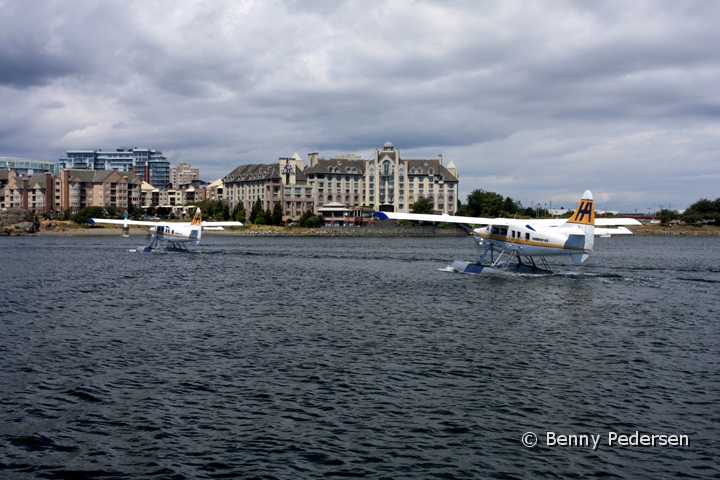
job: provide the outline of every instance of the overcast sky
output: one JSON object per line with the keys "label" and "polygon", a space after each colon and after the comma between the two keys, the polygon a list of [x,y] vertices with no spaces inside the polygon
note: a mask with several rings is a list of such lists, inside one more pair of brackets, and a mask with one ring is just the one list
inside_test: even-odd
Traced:
{"label": "overcast sky", "polygon": [[53,160],[69,149],[110,149],[127,146],[161,149],[174,166],[182,160],[200,168],[203,180],[213,181],[244,163],[271,163],[280,157],[317,152],[324,157],[350,152],[368,158],[389,139],[405,158],[436,158],[439,153],[459,166],[461,199],[477,187],[517,199],[573,208],[585,189],[591,189],[600,209],[647,212],[649,206],[683,208],[701,198],[720,198],[720,1],[561,1],[342,1],[335,0],[231,1],[71,1],[0,0],[0,155]]}

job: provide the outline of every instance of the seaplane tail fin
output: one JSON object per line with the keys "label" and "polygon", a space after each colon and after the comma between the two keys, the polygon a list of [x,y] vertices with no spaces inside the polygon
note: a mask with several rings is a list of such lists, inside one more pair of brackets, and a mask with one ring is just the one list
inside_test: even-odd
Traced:
{"label": "seaplane tail fin", "polygon": [[191,223],[191,225],[197,226],[201,226],[202,224],[202,217],[200,208],[198,208],[195,213],[194,217]]}
{"label": "seaplane tail fin", "polygon": [[583,249],[583,253],[570,255],[574,264],[579,264],[585,261],[589,256],[593,249],[594,243],[594,228],[595,216],[594,201],[591,193],[588,189],[584,193],[574,213],[568,220],[566,224],[578,227],[585,232],[585,240]]}
{"label": "seaplane tail fin", "polygon": [[594,226],[595,218],[594,201],[591,193],[588,189],[583,195],[573,215],[568,219],[567,223]]}
{"label": "seaplane tail fin", "polygon": [[202,209],[198,208],[195,213],[194,217],[191,223],[191,227],[197,227],[192,229],[190,236],[194,239],[193,241],[193,245],[197,246],[201,240],[202,228],[202,217],[201,210]]}

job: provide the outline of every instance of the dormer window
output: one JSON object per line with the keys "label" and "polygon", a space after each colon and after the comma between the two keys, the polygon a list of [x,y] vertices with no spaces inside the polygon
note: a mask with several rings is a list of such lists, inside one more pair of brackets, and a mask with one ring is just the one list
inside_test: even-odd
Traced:
{"label": "dormer window", "polygon": [[429,175],[433,175],[434,174],[434,170],[435,169],[431,168],[429,170]]}

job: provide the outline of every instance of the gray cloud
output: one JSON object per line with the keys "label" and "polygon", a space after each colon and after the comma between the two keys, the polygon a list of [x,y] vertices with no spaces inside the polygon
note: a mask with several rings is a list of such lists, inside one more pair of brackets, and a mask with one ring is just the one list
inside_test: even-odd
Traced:
{"label": "gray cloud", "polygon": [[324,155],[353,152],[367,156],[389,139],[409,158],[442,155],[460,167],[462,192],[483,187],[524,201],[572,201],[588,187],[611,208],[630,210],[662,202],[685,206],[701,197],[719,197],[717,157],[720,150],[719,39],[720,6],[712,2],[616,2],[584,3],[556,1],[395,1],[382,4],[364,1],[184,2],[4,2],[0,1],[0,106],[0,154],[53,160],[68,149],[131,145],[162,149],[175,164],[181,160],[200,166],[202,177],[213,180],[245,162],[269,162],[281,156],[318,151]]}

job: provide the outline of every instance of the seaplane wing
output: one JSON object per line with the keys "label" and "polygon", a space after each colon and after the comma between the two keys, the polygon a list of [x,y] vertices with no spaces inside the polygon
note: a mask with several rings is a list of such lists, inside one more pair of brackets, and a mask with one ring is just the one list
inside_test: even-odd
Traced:
{"label": "seaplane wing", "polygon": [[[92,224],[104,224],[127,225],[146,226],[169,225],[180,227],[188,227],[192,224],[189,222],[172,222],[150,221],[123,220],[103,219],[98,219],[92,218],[88,220]],[[243,223],[235,221],[220,221],[216,222],[204,221],[200,224],[203,229],[222,229],[214,227],[237,226],[243,226]]]}
{"label": "seaplane wing", "polygon": [[243,226],[243,223],[236,221],[216,221],[218,222],[203,221],[201,224],[202,227],[214,227],[237,226]]}
{"label": "seaplane wing", "polygon": [[[124,220],[102,219],[93,218],[89,218],[88,221],[92,224],[105,224],[126,225],[149,226],[155,226],[159,224],[159,222],[148,221]],[[186,223],[182,225],[189,225],[189,223]]]}
{"label": "seaplane wing", "polygon": [[146,247],[143,251],[149,251],[162,249],[167,250],[186,250],[185,244],[189,242],[196,246],[200,243],[202,230],[221,230],[226,226],[242,226],[242,222],[232,221],[222,221],[216,222],[202,221],[201,211],[198,207],[191,222],[136,221],[127,219],[120,220],[100,219],[92,218],[88,219],[89,223],[122,225],[124,231],[128,229],[130,225],[143,226],[148,226],[152,239],[150,246]]}
{"label": "seaplane wing", "polygon": [[620,217],[614,218],[612,217],[608,218],[602,217],[604,218],[596,218],[594,223],[596,227],[613,226],[622,226],[643,225],[643,223],[634,218]]}
{"label": "seaplane wing", "polygon": [[[614,217],[606,218],[595,218],[594,224],[596,227],[615,226],[624,226],[643,225],[643,223],[633,218],[621,217]],[[530,221],[534,224],[541,226],[559,226],[565,224],[568,219],[558,219],[534,219]]]}
{"label": "seaplane wing", "polygon": [[627,228],[623,226],[619,226],[616,228],[609,228],[595,227],[595,235],[598,236],[606,236],[604,237],[615,235],[631,235],[634,233]]}
{"label": "seaplane wing", "polygon": [[[382,220],[409,220],[442,223],[452,223],[474,225],[485,225],[506,226],[520,222],[532,227],[557,227],[564,226],[565,233],[569,233],[566,226],[569,219],[531,219],[523,220],[507,218],[498,218],[476,217],[424,214],[385,212],[375,212],[375,216]],[[617,235],[629,235],[633,232],[623,226],[643,225],[640,221],[633,218],[621,217],[612,217],[608,218],[595,218],[594,222],[595,228],[594,234],[598,236]],[[620,227],[618,228],[596,228],[598,227]]]}
{"label": "seaplane wing", "polygon": [[474,225],[504,225],[503,221],[508,219],[497,218],[475,217],[443,215],[427,214],[401,213],[399,212],[375,212],[374,215],[382,220],[405,220],[422,221],[442,223],[456,223]]}

